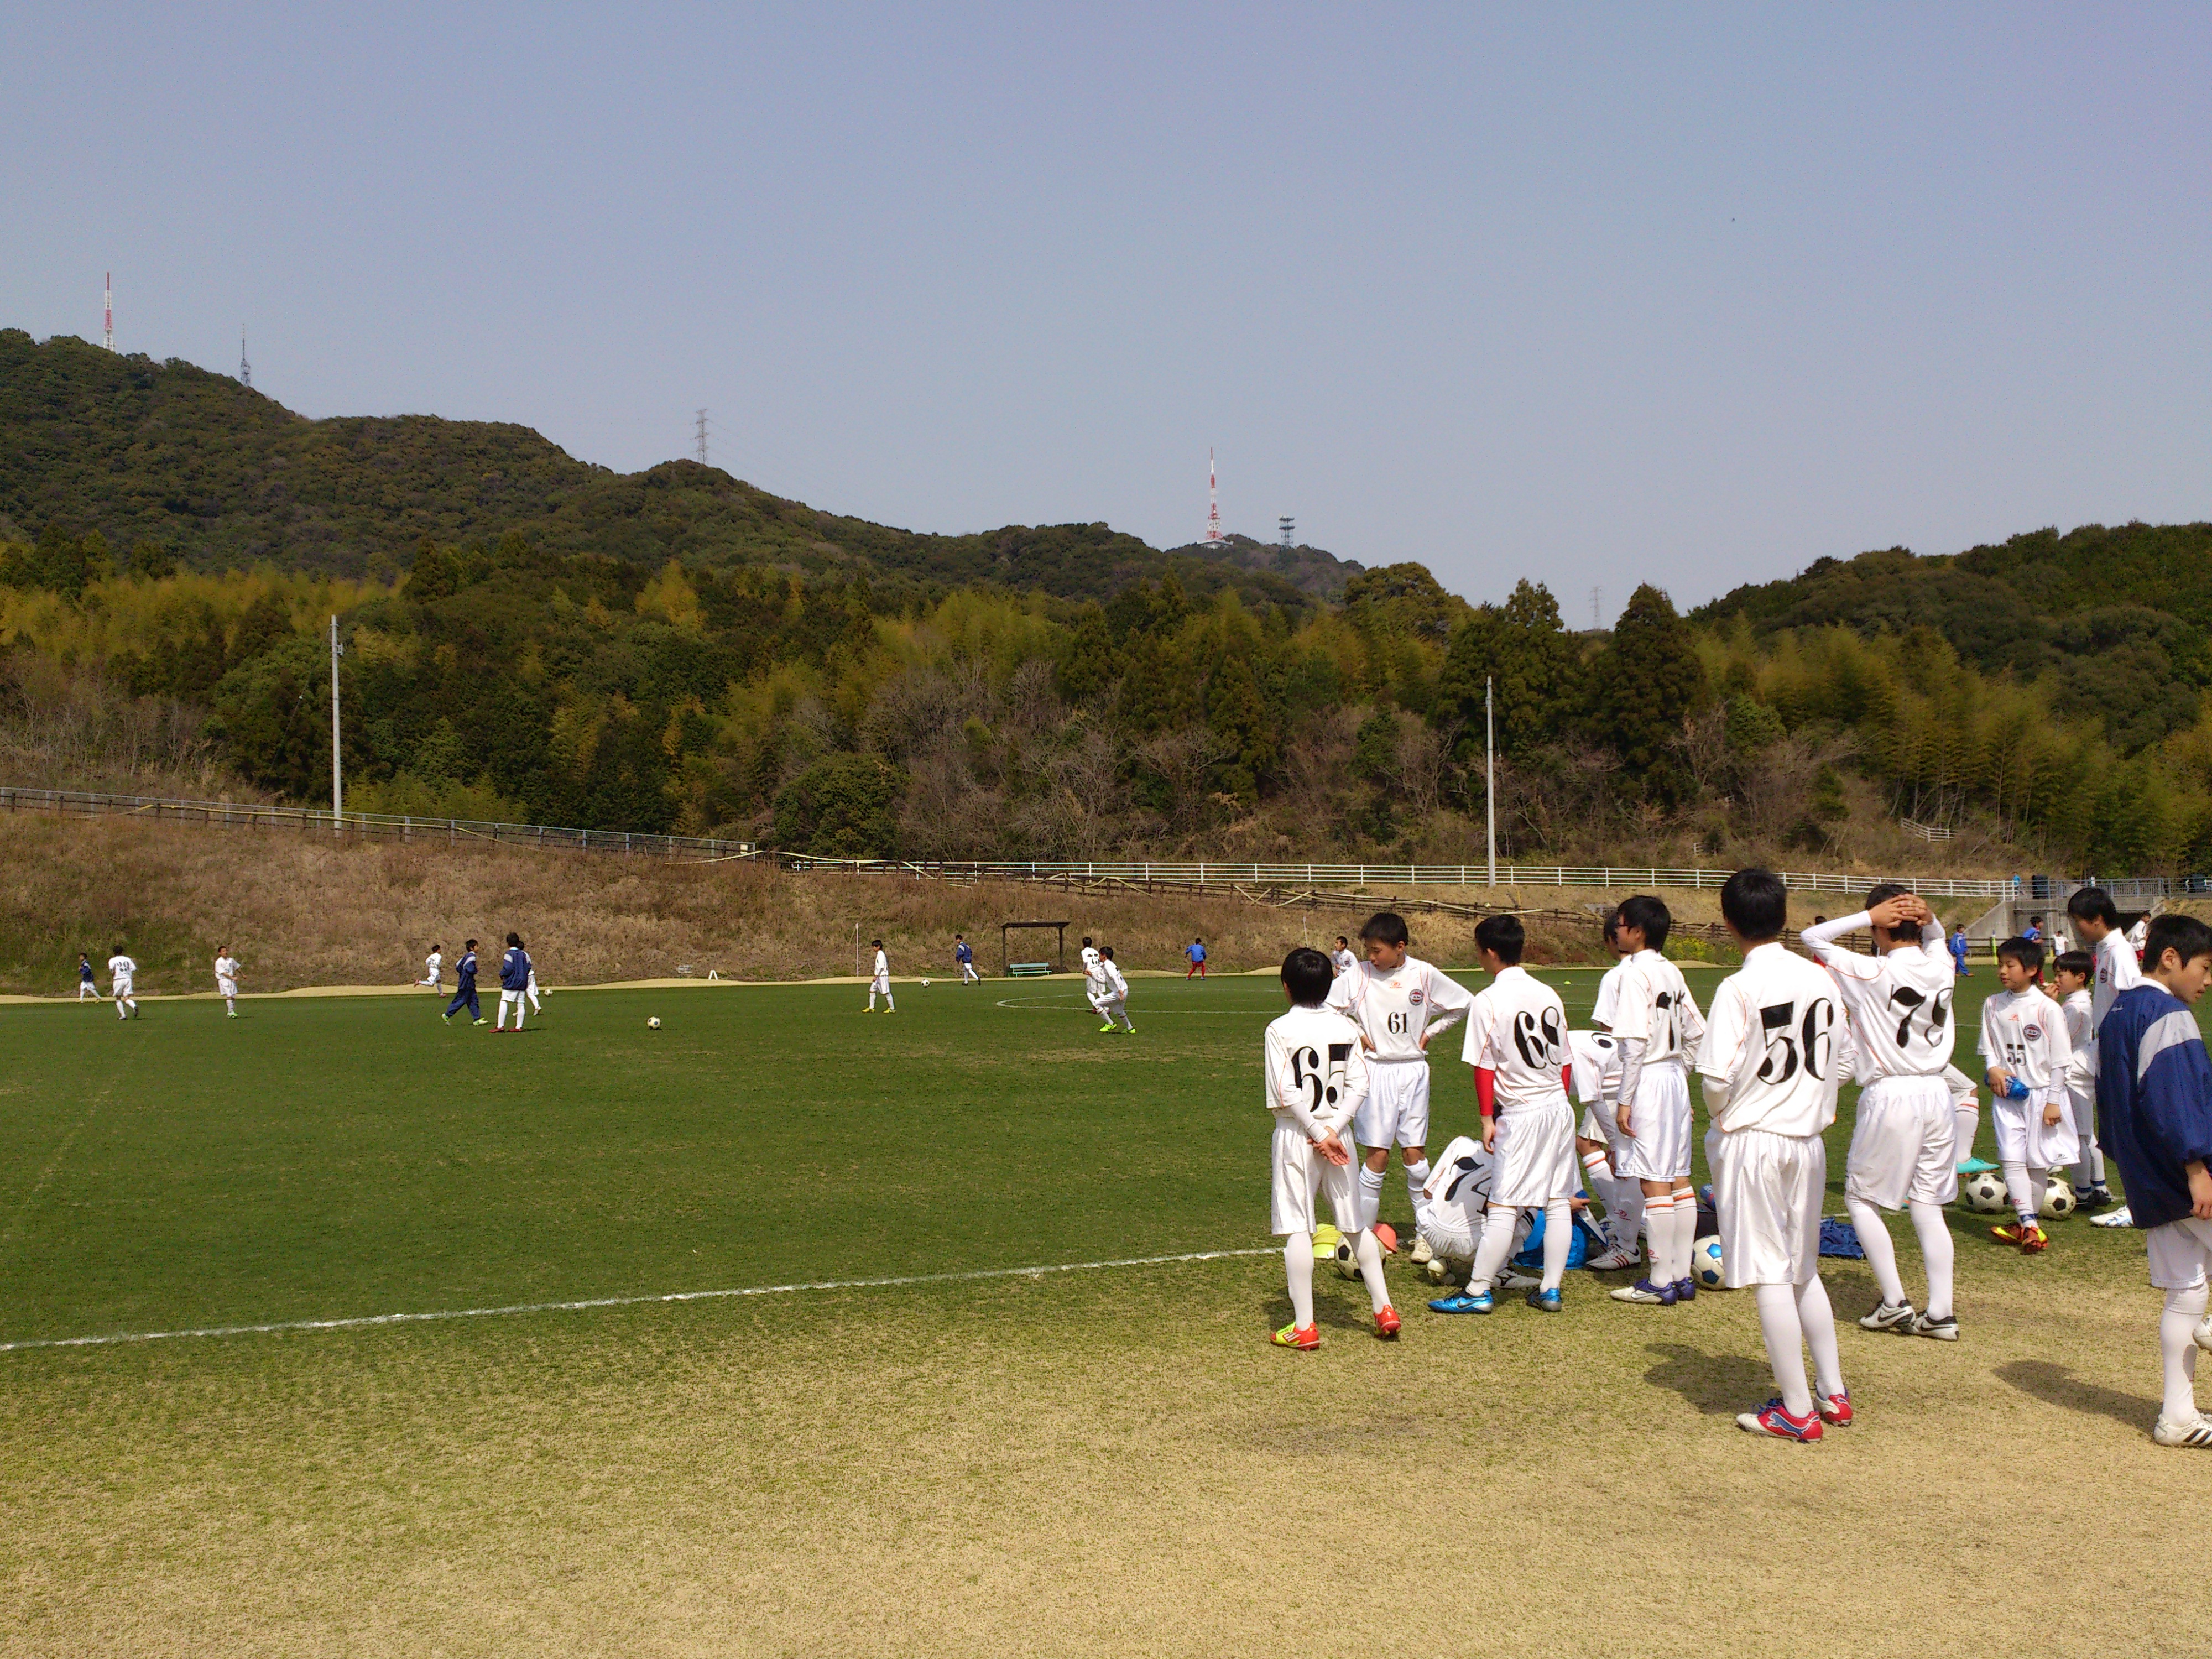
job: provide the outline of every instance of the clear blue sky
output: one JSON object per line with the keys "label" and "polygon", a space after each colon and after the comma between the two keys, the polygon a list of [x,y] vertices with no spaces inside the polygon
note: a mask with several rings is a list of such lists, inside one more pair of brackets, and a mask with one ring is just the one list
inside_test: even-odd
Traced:
{"label": "clear blue sky", "polygon": [[1416,557],[1470,598],[1500,597],[1522,573],[1549,581],[1577,625],[1601,582],[1609,618],[1636,580],[1656,580],[1686,605],[1830,555],[1899,543],[1936,553],[2045,525],[2211,517],[2212,9],[1162,6],[119,9],[16,3],[0,15],[9,100],[0,150],[0,325],[97,338],[101,271],[116,270],[118,345],[232,371],[245,322],[258,387],[309,415],[416,411],[532,424],[578,456],[626,471],[690,451],[693,407],[711,407],[714,459],[780,495],[919,530],[1101,519],[1167,545],[1202,529],[1206,449],[1218,450],[1224,524],[1265,538],[1292,512],[1306,540],[1371,563]]}

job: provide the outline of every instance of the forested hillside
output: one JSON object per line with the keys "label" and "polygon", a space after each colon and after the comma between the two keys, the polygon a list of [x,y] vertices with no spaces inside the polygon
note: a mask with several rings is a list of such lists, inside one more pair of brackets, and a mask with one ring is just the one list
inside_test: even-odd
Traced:
{"label": "forested hillside", "polygon": [[[1566,863],[1782,861],[1892,869],[2200,871],[2212,867],[2212,729],[2203,716],[2212,526],[2045,532],[1947,559],[1879,551],[1734,593],[1686,617],[1656,587],[1639,586],[1609,634],[1570,634],[1548,590],[1524,579],[1502,605],[1468,605],[1412,561],[1369,569],[1247,545],[1210,560],[1161,552],[1097,526],[925,538],[814,513],[685,463],[626,479],[574,463],[523,428],[418,421],[304,422],[217,375],[0,334],[7,431],[35,433],[35,453],[0,449],[0,781],[324,798],[330,769],[325,623],[341,617],[349,805],[363,809],[753,836],[799,850],[923,857],[1163,854],[1460,861],[1481,843],[1485,678],[1496,681],[1500,853]],[[88,377],[106,387],[92,416],[52,386]],[[357,539],[383,550],[349,576],[333,550]]]}

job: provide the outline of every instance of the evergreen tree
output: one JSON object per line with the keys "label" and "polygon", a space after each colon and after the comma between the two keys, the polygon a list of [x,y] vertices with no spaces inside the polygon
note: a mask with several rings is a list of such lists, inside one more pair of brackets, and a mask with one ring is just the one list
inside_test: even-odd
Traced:
{"label": "evergreen tree", "polygon": [[1442,727],[1456,722],[1463,728],[1462,751],[1469,741],[1479,752],[1484,732],[1486,675],[1493,682],[1497,740],[1499,751],[1516,758],[1554,740],[1581,702],[1582,663],[1574,642],[1565,633],[1556,601],[1547,586],[1522,579],[1503,606],[1482,605],[1454,633],[1431,711],[1431,722]]}
{"label": "evergreen tree", "polygon": [[1595,664],[1593,718],[1597,734],[1620,755],[1625,771],[1640,785],[1648,799],[1665,803],[1679,799],[1678,769],[1668,764],[1668,748],[1683,732],[1685,720],[1705,701],[1705,673],[1690,629],[1663,592],[1645,583],[1638,586],[1615,626],[1611,641]]}

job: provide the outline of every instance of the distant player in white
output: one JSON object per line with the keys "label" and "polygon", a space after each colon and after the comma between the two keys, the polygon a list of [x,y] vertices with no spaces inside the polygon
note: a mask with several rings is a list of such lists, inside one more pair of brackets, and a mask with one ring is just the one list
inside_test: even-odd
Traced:
{"label": "distant player in white", "polygon": [[111,981],[111,994],[115,1003],[118,1018],[126,1018],[138,1013],[138,1006],[134,994],[134,980],[137,965],[118,944],[106,965]]}
{"label": "distant player in white", "polygon": [[243,965],[233,956],[229,945],[224,945],[213,963],[218,994],[226,1000],[228,1017],[234,1018],[238,1017],[235,1004],[238,993],[238,981]]}
{"label": "distant player in white", "polygon": [[891,995],[889,963],[882,939],[878,938],[871,942],[874,952],[872,975],[866,1012],[876,1012],[876,998],[880,994],[884,1000],[884,1012],[895,1012],[895,1004]]}
{"label": "distant player in white", "polygon": [[1307,1351],[1321,1346],[1313,1310],[1315,1197],[1326,1190],[1340,1230],[1351,1239],[1382,1339],[1395,1338],[1401,1322],[1389,1300],[1379,1245],[1362,1220],[1358,1193],[1343,1133],[1366,1095],[1367,1069],[1357,1030],[1348,1020],[1322,1006],[1333,976],[1329,962],[1318,951],[1301,946],[1287,955],[1280,974],[1290,1010],[1267,1027],[1264,1042],[1264,1103],[1274,1120],[1271,1149],[1271,1231],[1285,1239],[1285,1265],[1293,1319],[1270,1339],[1276,1346]]}
{"label": "distant player in white", "polygon": [[2146,915],[2138,917],[2137,921],[2128,928],[2125,935],[2127,942],[2136,957],[2139,969],[2141,956],[2148,938],[2149,917]]}
{"label": "distant player in white", "polygon": [[434,944],[424,961],[425,976],[416,983],[419,986],[438,991],[441,990],[442,951],[441,945]]}
{"label": "distant player in white", "polygon": [[[1607,1074],[1602,1112],[1596,1122],[1588,1109],[1577,1134],[1577,1153],[1589,1180],[1606,1202],[1609,1249],[1589,1266],[1601,1271],[1635,1267],[1644,1260],[1638,1241],[1644,1212],[1642,1182],[1619,1173],[1626,1143],[1620,1139],[1613,1106],[1618,1097],[1618,1045]],[[1618,906],[1606,915],[1602,927],[1604,945],[1618,958],[1601,977],[1591,1018],[1600,1034],[1609,1033],[1618,1009],[1620,982],[1627,972],[1626,948],[1620,943],[1620,913]],[[1589,1097],[1581,1095],[1578,1073],[1578,1097],[1592,1106]]]}
{"label": "distant player in white", "polygon": [[1353,970],[1358,964],[1358,958],[1352,950],[1348,937],[1339,935],[1336,941],[1336,946],[1330,957],[1334,973],[1340,976]]}
{"label": "distant player in white", "polygon": [[[2084,1072],[2094,1099],[2097,1066],[2096,1032],[2120,993],[2142,982],[2139,958],[2121,931],[2118,914],[2107,890],[2091,886],[2078,890],[2068,898],[2067,910],[2094,960],[2089,1038]],[[2130,1218],[2125,1205],[2096,1218],[2097,1225],[2128,1225]],[[2102,1153],[2094,1144],[2094,1112],[2086,1127],[2091,1134],[2096,1184],[2102,1188]]]}
{"label": "distant player in white", "polygon": [[1408,954],[1409,933],[1402,916],[1385,910],[1369,918],[1361,935],[1368,959],[1333,978],[1327,1005],[1356,1024],[1370,1064],[1370,1091],[1352,1129],[1364,1156],[1359,1178],[1364,1226],[1376,1224],[1390,1146],[1399,1147],[1417,1227],[1430,1170],[1425,1149],[1430,1117],[1430,1076],[1426,1051],[1432,1036],[1466,1018],[1474,996],[1438,969]]}
{"label": "distant player in white", "polygon": [[1645,1228],[1652,1245],[1645,1277],[1612,1292],[1615,1300],[1662,1307],[1695,1299],[1696,1287],[1691,1271],[1698,1203],[1691,1182],[1692,1115],[1687,1085],[1687,1065],[1704,1034],[1704,1023],[1679,969],[1661,953],[1671,927],[1671,914],[1656,896],[1635,895],[1620,906],[1619,944],[1628,951],[1611,1027],[1621,1056],[1615,1128],[1625,1145],[1617,1172],[1641,1184]]}
{"label": "distant player in white", "polygon": [[1135,1035],[1134,1028],[1127,1011],[1127,1001],[1129,993],[1128,984],[1119,968],[1111,945],[1100,949],[1101,970],[1104,981],[1104,995],[1098,1007],[1106,1022],[1103,1030],[1115,1030],[1117,1024],[1129,1035]]}
{"label": "distant player in white", "polygon": [[1431,1303],[1437,1312],[1486,1314],[1492,1310],[1492,1287],[1510,1259],[1518,1208],[1542,1209],[1545,1218],[1541,1281],[1527,1299],[1540,1311],[1558,1312],[1563,1307],[1560,1286],[1571,1241],[1571,1200],[1578,1185],[1574,1146],[1574,1119],[1567,1092],[1569,1057],[1565,1011],[1558,994],[1520,966],[1525,942],[1521,921],[1510,915],[1486,917],[1475,929],[1478,951],[1492,982],[1475,996],[1462,1052],[1474,1071],[1486,1147],[1497,1160],[1489,1204],[1466,1291]]}
{"label": "distant player in white", "polygon": [[2069,1059],[2066,1079],[2069,1112],[2078,1137],[2072,1176],[2077,1205],[2085,1210],[2106,1207],[2112,1202],[2106,1176],[2104,1155],[2095,1139],[2094,1091],[2094,997],[2090,988],[2095,974],[2094,959],[2087,952],[2076,950],[2062,953],[2053,964],[2057,992],[2063,1011],[2069,1045]]}
{"label": "distant player in white", "polygon": [[[1869,891],[1867,910],[1804,930],[1800,939],[1832,973],[1850,1018],[1861,1090],[1847,1164],[1845,1204],[1883,1299],[1858,1322],[1864,1328],[1955,1340],[1958,1333],[1954,1304],[1954,1246],[1943,1209],[1957,1194],[1957,1121],[1951,1090],[1943,1078],[1954,1047],[1955,967],[1947,951],[1943,926],[1919,897],[1897,884],[1881,884]],[[1894,1244],[1880,1210],[1909,1209],[1928,1274],[1926,1308],[1917,1313],[1905,1292]],[[1837,943],[1843,934],[1869,929],[1876,955],[1862,957]]]}
{"label": "distant player in white", "polygon": [[78,1000],[100,1000],[94,970],[88,954],[81,951],[78,967]]}
{"label": "distant player in white", "polygon": [[531,1012],[534,1015],[541,1014],[541,994],[533,957],[530,963],[526,990],[530,1004]]}
{"label": "distant player in white", "polygon": [[[1717,988],[1696,1062],[1711,1121],[1705,1146],[1714,1183],[1724,1273],[1730,1287],[1754,1286],[1764,1343],[1778,1393],[1765,1407],[1736,1419],[1744,1430],[1794,1440],[1820,1439],[1823,1425],[1848,1425],[1853,1416],[1841,1370],[1835,1319],[1817,1267],[1827,1162],[1822,1133],[1832,1122],[1848,1039],[1831,975],[1780,945],[1788,902],[1783,879],[1771,871],[1749,867],[1734,873],[1723,888],[1721,904],[1726,926],[1744,952],[1742,967]],[[1819,1395],[1808,1387],[1803,1352],[1810,1347]]]}
{"label": "distant player in white", "polygon": [[1999,945],[1996,969],[2003,988],[1983,1005],[1978,1051],[1987,1062],[1986,1080],[1992,1092],[1992,1117],[2001,1166],[2018,1221],[1992,1229],[1995,1237],[2030,1254],[2040,1253],[2049,1243],[2037,1217],[2051,1169],[2063,1166],[2077,1153],[2079,1143],[2067,1100],[2065,1083],[2072,1048],[2063,1008],[2045,994],[2039,983],[2042,947],[2021,937]]}

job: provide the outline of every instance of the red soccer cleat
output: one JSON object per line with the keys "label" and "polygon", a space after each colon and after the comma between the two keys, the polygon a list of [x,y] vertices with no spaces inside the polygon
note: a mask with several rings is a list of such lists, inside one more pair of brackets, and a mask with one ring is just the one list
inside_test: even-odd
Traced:
{"label": "red soccer cleat", "polygon": [[2025,1243],[2026,1229],[2017,1221],[1993,1226],[1990,1230],[1992,1237],[2002,1243],[2017,1246]]}
{"label": "red soccer cleat", "polygon": [[1845,1389],[1832,1396],[1823,1396],[1815,1392],[1814,1401],[1817,1413],[1823,1424],[1833,1427],[1849,1426],[1856,1419]]}
{"label": "red soccer cleat", "polygon": [[1301,1351],[1315,1351],[1322,1345],[1317,1326],[1310,1325],[1300,1328],[1293,1324],[1282,1328],[1273,1334],[1271,1340],[1274,1346]]}
{"label": "red soccer cleat", "polygon": [[2019,1244],[2024,1254],[2039,1254],[2048,1249],[2050,1243],[2048,1236],[2039,1224],[2030,1224],[2023,1231]]}
{"label": "red soccer cleat", "polygon": [[1806,1414],[1802,1419],[1790,1416],[1778,1398],[1771,1400],[1759,1412],[1740,1413],[1736,1419],[1739,1427],[1756,1434],[1802,1443],[1820,1441],[1823,1433],[1820,1414],[1817,1409]]}
{"label": "red soccer cleat", "polygon": [[1398,1337],[1401,1327],[1400,1318],[1393,1307],[1387,1305],[1375,1315],[1377,1337],[1382,1340],[1394,1340]]}

